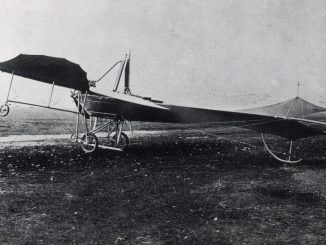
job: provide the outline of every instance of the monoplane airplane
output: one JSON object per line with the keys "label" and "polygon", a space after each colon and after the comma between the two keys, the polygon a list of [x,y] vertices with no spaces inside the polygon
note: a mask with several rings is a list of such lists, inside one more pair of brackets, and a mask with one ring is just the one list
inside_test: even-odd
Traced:
{"label": "monoplane airplane", "polygon": [[[78,65],[65,59],[41,55],[31,55],[21,54],[8,61],[0,63],[0,71],[12,74],[6,102],[0,107],[0,115],[5,116],[9,113],[9,103],[15,103],[29,105],[64,111],[67,111],[50,105],[55,85],[71,89],[71,96],[77,105],[77,110],[72,112],[76,113],[77,126],[76,133],[71,136],[72,141],[81,144],[83,150],[87,153],[94,152],[98,147],[110,150],[122,151],[129,144],[129,138],[123,131],[123,125],[128,121],[138,121],[172,123],[206,123],[217,122],[225,125],[235,123],[239,127],[247,128],[262,134],[262,139],[268,152],[279,161],[293,163],[301,161],[302,159],[295,160],[291,159],[292,147],[292,141],[308,137],[326,134],[322,130],[311,127],[311,124],[326,124],[324,122],[307,119],[307,115],[314,113],[326,111],[326,109],[303,100],[299,96],[278,104],[242,111],[230,111],[196,108],[166,104],[161,101],[154,100],[149,97],[142,97],[131,93],[129,84],[130,54],[126,55],[124,59],[117,62],[99,79],[95,81],[88,80],[86,72]],[[42,82],[52,84],[49,102],[47,106],[9,99],[14,75]],[[283,137],[290,141],[290,148],[286,159],[280,157],[270,150],[265,142],[263,134],[271,134]],[[91,89],[118,65],[120,65],[113,91],[108,95],[94,93]],[[107,144],[99,144],[97,133],[104,130],[107,132]],[[124,91],[119,93],[118,88],[123,72],[125,77]],[[80,117],[84,117],[85,127],[85,132],[80,134]]]}

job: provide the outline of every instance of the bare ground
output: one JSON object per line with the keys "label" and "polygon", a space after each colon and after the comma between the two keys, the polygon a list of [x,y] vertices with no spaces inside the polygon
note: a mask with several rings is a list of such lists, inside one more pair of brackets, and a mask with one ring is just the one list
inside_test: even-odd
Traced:
{"label": "bare ground", "polygon": [[[263,149],[259,137],[244,130],[239,130],[231,133],[225,132],[217,137],[190,130],[176,130],[166,133],[134,136],[128,150],[122,153],[100,151],[92,155],[87,155],[82,152],[79,146],[62,139],[23,146],[4,145],[0,151],[0,244],[204,244],[324,244],[326,240],[326,201],[325,140],[321,138],[307,139],[302,141],[297,149],[298,157],[306,157],[305,161],[296,166],[279,164],[269,157]],[[271,138],[269,142],[275,144],[275,139]]]}

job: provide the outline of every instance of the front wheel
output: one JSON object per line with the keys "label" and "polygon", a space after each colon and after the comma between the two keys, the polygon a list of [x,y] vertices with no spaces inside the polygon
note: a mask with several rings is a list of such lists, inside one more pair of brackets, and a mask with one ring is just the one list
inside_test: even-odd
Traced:
{"label": "front wheel", "polygon": [[75,143],[78,141],[78,136],[76,134],[72,134],[71,137],[71,141]]}
{"label": "front wheel", "polygon": [[122,150],[126,148],[129,144],[129,139],[128,137],[125,133],[121,132],[118,144],[117,143],[117,136],[116,132],[114,132],[108,136],[109,143],[111,147],[113,147],[118,148]]}
{"label": "front wheel", "polygon": [[95,152],[98,147],[98,139],[95,134],[89,133],[85,133],[81,138],[82,148],[85,153],[91,153]]}
{"label": "front wheel", "polygon": [[8,115],[9,111],[9,105],[6,103],[0,106],[0,116],[4,116],[3,117]]}

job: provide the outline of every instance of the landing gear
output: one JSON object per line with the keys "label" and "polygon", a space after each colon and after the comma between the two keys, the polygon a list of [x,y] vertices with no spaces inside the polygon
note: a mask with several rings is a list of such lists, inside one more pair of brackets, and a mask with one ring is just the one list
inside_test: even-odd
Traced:
{"label": "landing gear", "polygon": [[288,154],[288,158],[286,159],[284,159],[278,156],[270,150],[265,141],[264,136],[262,133],[262,140],[266,149],[271,156],[277,160],[284,163],[288,163],[293,164],[298,163],[302,161],[302,159],[294,160],[292,159],[291,161],[291,157],[292,151],[293,142],[291,139],[290,143],[290,147],[289,150],[287,154]]}
{"label": "landing gear", "polygon": [[[126,133],[122,132],[123,125],[125,120],[110,120],[110,122],[105,123],[98,127],[97,126],[97,122],[96,117],[92,126],[92,130],[89,130],[87,125],[88,123],[85,117],[86,133],[79,137],[78,130],[78,123],[76,133],[71,135],[71,141],[76,143],[80,143],[83,151],[86,153],[91,153],[95,152],[98,148],[119,151],[123,151],[129,144],[129,139]],[[97,136],[95,135],[96,133],[103,134],[103,132],[99,133],[102,131],[107,128],[107,133],[104,139],[108,142],[104,144],[103,140],[99,141],[103,143],[100,144]],[[91,121],[89,121],[91,126]]]}
{"label": "landing gear", "polygon": [[8,115],[9,111],[9,105],[6,103],[0,106],[0,116],[4,117]]}
{"label": "landing gear", "polygon": [[[82,96],[80,92],[78,92],[73,94],[76,104],[79,109],[76,115],[76,130],[75,134],[71,135],[71,141],[73,142],[80,143],[82,148],[85,153],[91,153],[95,152],[98,148],[119,151],[121,151],[127,147],[129,143],[129,139],[127,135],[123,132],[122,132],[125,121],[122,116],[112,114],[104,113],[96,113],[95,117],[88,113],[87,109],[85,106],[87,99],[87,93],[85,93],[84,97],[82,102]],[[85,126],[86,132],[81,137],[79,133],[80,123],[80,115],[83,115]],[[107,143],[103,142],[101,136],[105,131],[107,135],[103,138],[107,141]],[[103,121],[105,117],[109,121],[103,122]],[[97,133],[100,138],[100,142],[96,135]],[[98,121],[102,124],[98,127]],[[131,124],[130,129],[131,131]]]}

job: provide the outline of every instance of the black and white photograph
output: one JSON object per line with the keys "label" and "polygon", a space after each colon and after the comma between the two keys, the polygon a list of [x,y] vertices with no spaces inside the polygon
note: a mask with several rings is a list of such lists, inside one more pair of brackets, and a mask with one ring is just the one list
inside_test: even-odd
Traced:
{"label": "black and white photograph", "polygon": [[33,0],[0,0],[0,244],[87,244],[132,245],[304,244],[326,244],[326,0]]}

